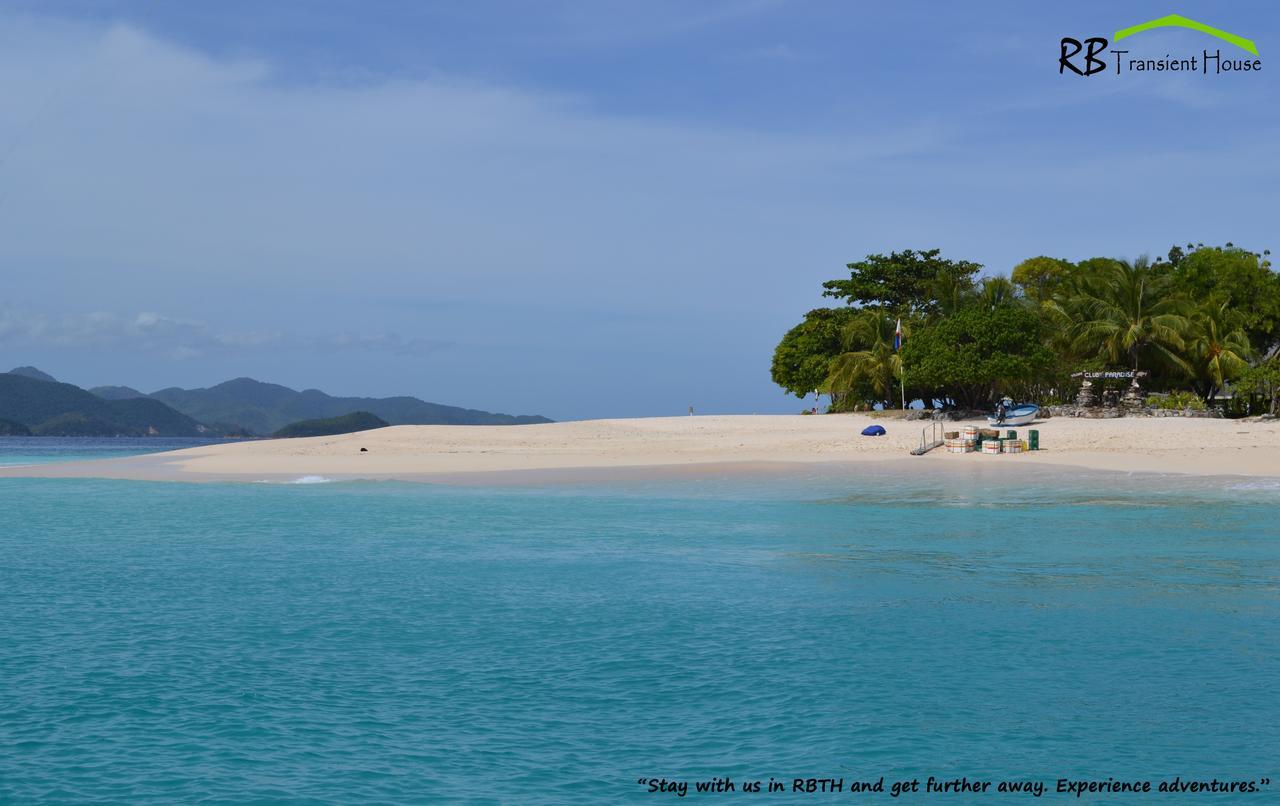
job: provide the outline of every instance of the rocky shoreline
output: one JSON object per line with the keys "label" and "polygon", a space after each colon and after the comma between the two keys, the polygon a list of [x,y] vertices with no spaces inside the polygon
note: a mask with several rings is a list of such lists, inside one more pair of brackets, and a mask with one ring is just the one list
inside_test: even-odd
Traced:
{"label": "rocky shoreline", "polygon": [[[1223,413],[1216,409],[1163,409],[1152,407],[1131,408],[1116,406],[1084,406],[1073,404],[1047,406],[1041,409],[1039,419],[1058,417],[1097,419],[1109,419],[1125,417],[1148,418],[1189,418],[1224,419]],[[909,410],[904,418],[909,421],[928,420],[961,421],[986,419],[988,411],[956,409],[935,410],[927,409]],[[1273,418],[1270,414],[1259,417],[1246,418],[1252,421],[1266,421]]]}

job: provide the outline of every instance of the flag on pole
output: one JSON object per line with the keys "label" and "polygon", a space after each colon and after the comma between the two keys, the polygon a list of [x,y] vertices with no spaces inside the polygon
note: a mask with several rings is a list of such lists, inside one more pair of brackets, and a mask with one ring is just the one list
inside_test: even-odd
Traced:
{"label": "flag on pole", "polygon": [[897,321],[894,338],[894,347],[895,351],[900,350],[902,341],[902,333],[901,320],[900,317]]}

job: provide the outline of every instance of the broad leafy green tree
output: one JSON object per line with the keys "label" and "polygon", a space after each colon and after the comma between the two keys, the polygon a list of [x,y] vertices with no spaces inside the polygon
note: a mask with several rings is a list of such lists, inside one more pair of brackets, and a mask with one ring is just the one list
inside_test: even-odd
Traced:
{"label": "broad leafy green tree", "polygon": [[846,326],[860,314],[853,308],[819,308],[808,312],[803,321],[787,332],[775,350],[771,367],[772,381],[796,396],[802,398],[823,386],[830,371],[830,363],[835,356],[846,351]]}
{"label": "broad leafy green tree", "polygon": [[1280,408],[1280,354],[1246,369],[1237,380],[1235,388],[1239,391],[1261,397],[1263,402],[1263,407],[1274,416]]}
{"label": "broad leafy green tree", "polygon": [[1272,269],[1266,253],[1257,254],[1229,244],[1223,247],[1188,246],[1188,251],[1181,253],[1170,250],[1170,270],[1176,287],[1197,303],[1210,302],[1226,304],[1239,315],[1241,324],[1250,342],[1263,353],[1280,343],[1280,276]]}
{"label": "broad leafy green tree", "polygon": [[860,261],[848,265],[850,279],[834,280],[823,283],[824,295],[865,307],[880,307],[895,316],[936,313],[939,308],[939,282],[946,281],[952,288],[972,286],[973,278],[982,267],[976,263],[942,258],[939,249],[917,251],[909,249],[887,255],[873,254]]}
{"label": "broad leafy green tree", "polygon": [[903,371],[909,382],[920,387],[937,390],[956,404],[968,408],[985,407],[1000,395],[1017,391],[1051,366],[1054,357],[1043,342],[1041,318],[1035,309],[1010,305],[989,309],[971,304],[952,316],[939,319],[914,333],[902,350]]}
{"label": "broad leafy green tree", "polygon": [[1010,279],[1020,289],[1026,298],[1038,303],[1048,300],[1061,288],[1075,268],[1074,264],[1066,260],[1044,256],[1036,256],[1023,261],[1013,268]]}

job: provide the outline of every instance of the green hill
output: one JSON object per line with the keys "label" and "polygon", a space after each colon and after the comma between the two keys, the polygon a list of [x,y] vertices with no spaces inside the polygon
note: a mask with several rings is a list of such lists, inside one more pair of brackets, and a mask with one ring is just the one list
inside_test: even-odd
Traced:
{"label": "green hill", "polygon": [[331,418],[307,420],[294,423],[276,431],[272,436],[280,438],[326,436],[350,433],[388,427],[389,423],[368,412],[354,412]]}
{"label": "green hill", "polygon": [[393,425],[421,424],[505,425],[552,422],[548,418],[528,415],[515,416],[437,404],[406,396],[386,398],[335,397],[313,389],[300,392],[281,385],[265,383],[248,378],[239,378],[205,389],[168,388],[152,393],[152,397],[201,422],[238,424],[257,434],[269,434],[297,421],[330,418],[357,412],[370,413]]}
{"label": "green hill", "polygon": [[34,367],[24,366],[0,375],[0,419],[10,420],[38,435],[136,436],[141,435],[180,436],[270,434],[301,421],[326,420],[356,413],[374,416],[381,425],[420,424],[505,425],[552,422],[546,417],[526,415],[517,416],[432,403],[408,396],[384,398],[335,397],[314,389],[302,391],[241,377],[206,389],[166,388],[149,395],[127,386],[101,386],[88,390],[59,382]]}
{"label": "green hill", "polygon": [[36,436],[87,437],[120,436],[125,435],[136,436],[136,433],[123,433],[119,425],[106,418],[77,412],[69,412],[52,417],[35,426],[31,432]]}
{"label": "green hill", "polygon": [[172,436],[194,436],[209,435],[208,430],[198,422],[166,405],[160,401],[149,398],[135,398],[106,401],[114,422],[121,424],[132,431],[144,434]]}
{"label": "green hill", "polygon": [[89,388],[89,392],[101,398],[108,400],[121,400],[148,397],[145,393],[127,386],[100,386]]}
{"label": "green hill", "polygon": [[159,401],[148,399],[105,400],[74,385],[39,379],[28,374],[1,373],[0,378],[0,418],[20,424],[36,435],[58,436],[200,436],[207,433],[207,429],[193,419],[172,409]]}
{"label": "green hill", "polygon": [[55,378],[32,366],[22,366],[10,370],[10,374],[18,375],[43,381],[52,382],[57,382]]}

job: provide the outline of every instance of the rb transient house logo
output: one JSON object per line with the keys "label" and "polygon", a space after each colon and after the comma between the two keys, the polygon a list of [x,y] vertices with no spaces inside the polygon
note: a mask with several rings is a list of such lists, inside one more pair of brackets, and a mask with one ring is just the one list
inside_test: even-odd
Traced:
{"label": "rb transient house logo", "polygon": [[[1084,38],[1064,37],[1060,40],[1059,73],[1084,77],[1105,74],[1184,72],[1211,75],[1255,73],[1263,69],[1256,43],[1252,40],[1177,14],[1173,14],[1116,31],[1110,40],[1100,36]],[[1161,28],[1183,28],[1213,37],[1232,46],[1224,53],[1221,47],[1175,54],[1146,54],[1125,49],[1121,50],[1110,46],[1137,34]]]}

